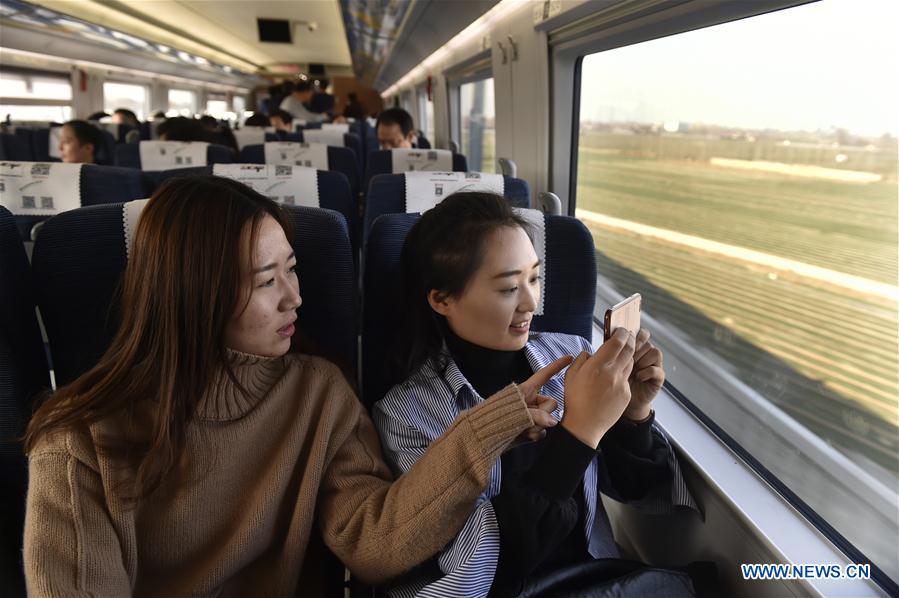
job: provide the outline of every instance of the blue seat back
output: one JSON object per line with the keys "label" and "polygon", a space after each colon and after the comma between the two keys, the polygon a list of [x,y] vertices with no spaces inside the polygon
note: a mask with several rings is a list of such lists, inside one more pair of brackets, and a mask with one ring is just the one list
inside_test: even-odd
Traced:
{"label": "blue seat back", "polygon": [[[393,174],[393,167],[392,150],[377,150],[369,154],[363,182],[365,192],[367,192],[370,182],[374,176],[382,174]],[[452,171],[457,172],[463,172],[467,171],[467,160],[463,154],[454,153],[452,157]]]}
{"label": "blue seat back", "polygon": [[[47,221],[35,244],[32,260],[38,301],[48,336],[57,384],[67,384],[95,365],[110,343],[120,320],[115,292],[127,262],[124,236],[122,203],[87,207],[63,213]],[[356,353],[355,281],[352,254],[345,220],[339,213],[318,208],[285,207],[294,223],[294,249],[298,256],[298,271],[303,302],[298,312],[298,329],[303,331],[327,354],[355,369]]]}
{"label": "blue seat back", "polygon": [[[392,340],[396,335],[403,314],[398,313],[401,306],[397,302],[397,293],[400,288],[399,259],[407,233],[419,218],[419,214],[386,214],[375,221],[365,246],[363,272],[362,352],[362,401],[369,407],[382,398],[393,385],[403,381],[390,378],[388,360],[391,356]],[[580,221],[572,217],[544,215],[546,264],[543,287],[544,299],[543,315],[533,317],[532,330],[562,332],[591,338],[596,288],[596,266],[594,244],[590,233]]]}
{"label": "blue seat back", "polygon": [[[343,137],[344,140],[343,147],[351,150],[358,165],[361,173],[363,172],[364,158],[362,142],[358,135],[351,133],[346,133]],[[302,129],[295,134],[299,136],[299,141],[305,141],[305,136]]]}
{"label": "blue seat back", "polygon": [[[357,160],[350,149],[332,146],[328,146],[328,170],[341,173],[347,178],[354,198],[358,197],[360,190],[360,171]],[[246,146],[241,150],[239,159],[240,163],[257,164],[265,164],[265,153],[264,146],[260,144]]]}
{"label": "blue seat back", "polygon": [[0,485],[0,577],[3,581],[3,592],[12,595],[24,595],[24,581],[22,565],[22,546],[27,480],[27,462],[18,438],[24,433],[37,394],[50,387],[48,368],[40,330],[36,319],[32,275],[13,215],[0,205],[0,475],[3,481]]}
{"label": "blue seat back", "polygon": [[17,126],[14,133],[22,142],[27,149],[29,156],[28,161],[36,160],[36,154],[34,144],[34,129],[27,127],[23,127]]}
{"label": "blue seat back", "polygon": [[[81,168],[80,175],[81,206],[123,202],[147,197],[152,191],[153,184],[144,174],[137,170],[110,166],[84,164]],[[50,216],[16,215],[15,219],[20,232],[21,239],[25,241],[31,240],[31,231],[36,224],[47,220]]]}
{"label": "blue seat back", "polygon": [[[383,214],[406,212],[406,178],[404,174],[385,174],[375,176],[371,181],[366,199],[366,207],[363,226],[363,240],[370,229],[374,221]],[[524,208],[532,207],[529,186],[526,180],[503,175],[504,195],[512,206]]]}
{"label": "blue seat back", "polygon": [[50,128],[39,128],[33,130],[32,139],[32,150],[35,161],[42,162],[59,162],[61,159],[50,156]]}
{"label": "blue seat back", "polygon": [[[353,194],[348,180],[342,173],[333,171],[317,170],[318,197],[319,207],[336,211],[342,214],[346,220],[353,250],[355,256],[359,245],[359,219],[356,198]],[[214,166],[205,166],[163,171],[155,179],[157,188],[168,179],[177,177],[197,175],[213,175]],[[144,196],[149,197],[155,189],[153,189]],[[240,153],[244,157],[246,148]],[[250,164],[257,164],[260,162],[246,162]],[[262,147],[260,146],[247,146],[251,147]]]}
{"label": "blue seat back", "polygon": [[32,157],[30,141],[27,137],[9,133],[0,133],[0,160],[25,161],[32,161]]}
{"label": "blue seat back", "polygon": [[[122,167],[141,169],[141,164],[139,144],[136,143],[132,144],[118,144],[115,149],[115,165]],[[207,149],[207,164],[226,163],[232,163],[234,160],[234,151],[230,148],[222,145],[214,144],[210,144]]]}

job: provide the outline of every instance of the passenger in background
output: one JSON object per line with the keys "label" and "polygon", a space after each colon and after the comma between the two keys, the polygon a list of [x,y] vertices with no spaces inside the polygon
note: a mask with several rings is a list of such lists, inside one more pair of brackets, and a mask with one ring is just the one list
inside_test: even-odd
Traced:
{"label": "passenger in background", "polygon": [[[539,443],[515,447],[504,453],[479,504],[460,534],[427,569],[398,589],[399,596],[425,591],[426,595],[515,596],[535,580],[545,580],[563,567],[591,566],[591,589],[634,569],[634,563],[621,564],[609,523],[599,496],[600,491],[620,501],[634,503],[657,512],[667,512],[673,504],[692,505],[667,439],[654,425],[651,404],[665,379],[662,356],[643,329],[636,336],[621,328],[594,353],[588,340],[567,334],[529,331],[540,298],[543,266],[529,237],[527,222],[513,212],[504,198],[487,192],[456,193],[422,215],[408,235],[401,254],[401,319],[397,320],[398,383],[375,406],[373,414],[388,459],[398,476],[410,470],[461,410],[470,408],[509,383],[527,379],[538,369],[563,355],[579,355],[565,373],[552,379],[541,389],[562,419]],[[691,595],[676,585],[663,593],[668,596]]]}
{"label": "passenger in background", "polygon": [[153,121],[160,120],[165,120],[167,117],[164,111],[160,110],[158,110],[152,114],[152,119]]}
{"label": "passenger in background", "polygon": [[210,142],[225,146],[231,148],[236,154],[239,150],[239,147],[232,131],[228,126],[211,115],[202,115],[197,120],[210,136]]}
{"label": "passenger in background", "polygon": [[198,120],[180,116],[169,118],[158,126],[157,131],[160,140],[169,141],[195,141],[214,142],[212,134]]}
{"label": "passenger in background", "polygon": [[300,297],[295,256],[290,243],[290,219],[277,203],[233,180],[215,177],[185,177],[168,180],[150,199],[139,220],[122,284],[120,327],[97,366],[48,397],[30,420],[25,443],[30,465],[24,551],[29,596],[309,595],[321,580],[322,566],[307,549],[314,533],[365,583],[381,583],[426,559],[452,539],[466,519],[497,458],[513,441],[536,437],[551,417],[537,405],[536,390],[571,361],[560,360],[518,385],[510,385],[467,412],[421,458],[421,463],[395,482],[384,461],[373,424],[345,378],[333,364],[314,356],[289,353]]}
{"label": "passenger in background", "polygon": [[137,143],[140,139],[140,122],[134,112],[128,109],[118,108],[113,112],[111,120],[116,124],[124,124],[133,128],[126,133],[125,142],[130,143]]}
{"label": "passenger in background", "polygon": [[292,114],[295,119],[311,123],[318,122],[323,122],[326,118],[324,114],[316,113],[311,110],[308,106],[316,93],[315,86],[309,81],[299,81],[295,83],[291,94],[282,101],[279,108]]}
{"label": "passenger in background", "polygon": [[111,120],[116,124],[123,124],[138,128],[140,127],[140,122],[135,113],[129,109],[119,108],[113,112]]}
{"label": "passenger in background", "polygon": [[380,149],[384,150],[415,147],[417,136],[411,115],[401,108],[390,108],[381,112],[377,119],[376,130]]}
{"label": "passenger in background", "polygon": [[252,127],[267,127],[272,126],[269,117],[265,114],[261,112],[256,112],[246,119],[243,126]]}
{"label": "passenger in background", "polygon": [[210,115],[202,115],[197,119],[202,126],[208,131],[212,132],[216,132],[218,129],[220,124],[218,120],[214,117]]}
{"label": "passenger in background", "polygon": [[100,111],[102,112],[96,112],[87,117],[86,121],[99,121],[110,116],[108,113]]}
{"label": "passenger in background", "polygon": [[333,119],[336,99],[333,95],[327,92],[327,88],[331,83],[326,79],[322,79],[315,82],[315,92],[311,99],[306,104],[307,108],[312,112],[324,116],[327,121]]}
{"label": "passenger in background", "polygon": [[70,163],[81,163],[94,164],[98,153],[104,145],[102,135],[99,129],[91,123],[81,120],[74,120],[64,123],[60,132],[59,145],[60,157],[63,162]]}
{"label": "passenger in background", "polygon": [[269,118],[271,125],[277,130],[291,133],[294,131],[292,114],[284,110],[276,109],[269,114]]}
{"label": "passenger in background", "polygon": [[346,118],[352,118],[358,120],[365,118],[365,112],[364,108],[358,99],[358,95],[351,91],[348,95],[348,101],[343,111],[343,116]]}

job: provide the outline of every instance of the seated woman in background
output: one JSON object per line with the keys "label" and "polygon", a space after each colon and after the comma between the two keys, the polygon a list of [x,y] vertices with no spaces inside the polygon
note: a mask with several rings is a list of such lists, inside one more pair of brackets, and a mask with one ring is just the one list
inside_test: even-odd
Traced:
{"label": "seated woman in background", "polygon": [[475,192],[457,193],[423,214],[408,234],[401,256],[403,322],[398,333],[401,382],[375,405],[374,416],[388,459],[397,474],[410,471],[461,411],[482,404],[483,398],[512,382],[526,380],[538,369],[565,354],[579,355],[563,376],[555,376],[540,390],[563,417],[541,442],[510,449],[492,471],[489,486],[460,535],[428,566],[407,577],[395,592],[404,596],[424,590],[427,595],[516,596],[530,582],[561,568],[619,556],[599,491],[619,500],[668,510],[672,504],[692,505],[669,444],[654,424],[651,403],[664,381],[662,354],[643,329],[635,336],[620,328],[594,354],[588,340],[567,334],[530,332],[530,323],[540,299],[542,266],[527,232],[528,226],[499,195]]}
{"label": "seated woman in background", "polygon": [[320,580],[322,568],[307,549],[313,532],[364,582],[383,582],[433,555],[461,529],[501,452],[520,436],[533,437],[552,418],[536,405],[536,390],[571,360],[561,360],[518,385],[510,385],[462,415],[409,473],[394,483],[370,419],[336,366],[312,355],[288,354],[301,299],[293,250],[288,217],[277,204],[236,181],[214,177],[172,178],[154,193],[140,217],[122,285],[120,326],[106,353],[90,371],[49,396],[33,416],[26,435],[29,471],[24,557],[30,596],[222,595],[279,596],[316,593],[300,575]]}
{"label": "seated woman in background", "polygon": [[80,120],[73,120],[65,123],[61,128],[58,147],[62,162],[71,163],[84,163],[95,164],[97,154],[103,146],[103,138],[99,129],[86,121]]}

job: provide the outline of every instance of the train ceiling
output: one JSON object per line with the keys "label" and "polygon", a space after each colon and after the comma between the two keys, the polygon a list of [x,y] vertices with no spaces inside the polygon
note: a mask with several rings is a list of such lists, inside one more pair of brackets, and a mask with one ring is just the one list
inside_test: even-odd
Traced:
{"label": "train ceiling", "polygon": [[[1,26],[66,36],[84,43],[116,48],[130,54],[152,55],[152,59],[241,76],[289,76],[310,71],[310,65],[323,65],[325,77],[355,75],[361,83],[383,90],[496,4],[497,0],[350,0],[232,1],[213,3],[203,0],[143,0],[139,1],[97,0],[0,0]],[[287,43],[261,42],[257,22],[257,18],[281,20],[280,27],[291,41]]]}

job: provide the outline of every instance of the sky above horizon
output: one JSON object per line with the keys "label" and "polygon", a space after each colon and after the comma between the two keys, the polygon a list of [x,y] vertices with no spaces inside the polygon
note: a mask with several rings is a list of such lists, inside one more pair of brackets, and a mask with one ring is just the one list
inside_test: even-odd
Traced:
{"label": "sky above horizon", "polygon": [[888,133],[899,137],[899,37],[896,26],[899,21],[899,3],[895,0],[824,0],[820,2],[590,55],[583,61],[581,121],[663,123],[676,121],[748,128],[810,131],[844,128],[854,134],[875,137]]}

